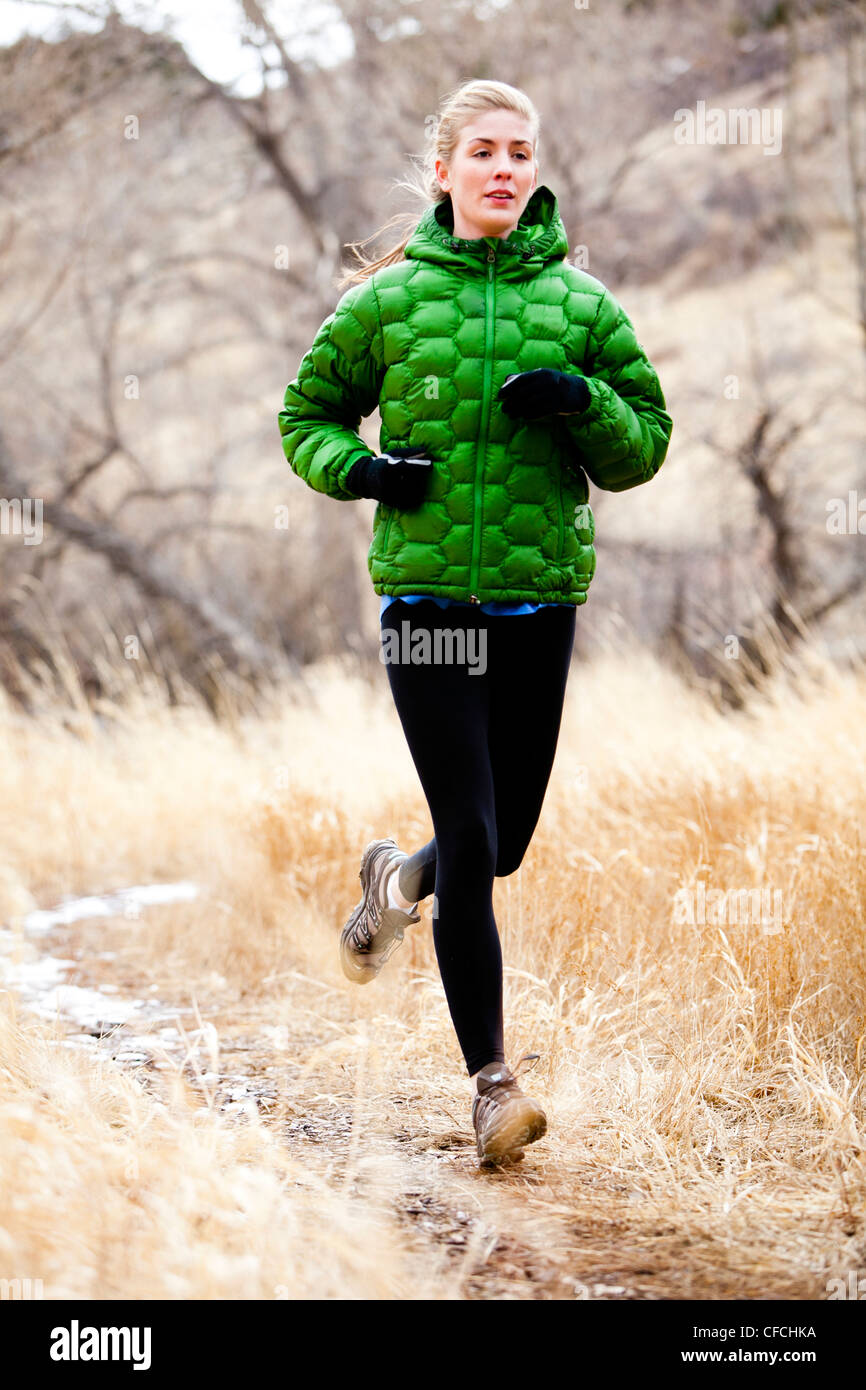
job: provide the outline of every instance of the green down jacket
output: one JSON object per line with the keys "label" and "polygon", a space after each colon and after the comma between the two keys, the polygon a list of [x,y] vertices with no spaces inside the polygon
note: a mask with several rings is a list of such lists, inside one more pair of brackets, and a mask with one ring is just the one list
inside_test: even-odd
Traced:
{"label": "green down jacket", "polygon": [[[429,207],[405,247],[404,258],[350,287],[324,322],[286,390],[279,422],[284,451],[293,469],[310,487],[340,501],[353,498],[344,483],[354,461],[371,453],[357,432],[362,417],[381,410],[380,451],[421,446],[433,460],[426,498],[419,508],[404,512],[378,503],[367,561],[375,592],[397,596],[422,592],[473,603],[533,601],[583,604],[595,569],[595,525],[588,502],[587,477],[599,488],[619,493],[652,479],[665,458],[672,427],[659,381],[622,307],[600,281],[567,261],[567,236],[553,194],[544,184],[535,189],[509,238],[455,239],[451,198]],[[585,375],[592,401],[582,414],[522,420],[506,416],[496,396],[508,375],[543,367]]]}

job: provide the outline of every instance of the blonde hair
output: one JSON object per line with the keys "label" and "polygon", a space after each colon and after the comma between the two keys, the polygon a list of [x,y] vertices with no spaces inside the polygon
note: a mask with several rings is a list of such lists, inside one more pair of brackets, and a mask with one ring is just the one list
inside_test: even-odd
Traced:
{"label": "blonde hair", "polygon": [[[377,270],[400,260],[422,214],[428,208],[451,197],[441,186],[434,171],[437,158],[447,167],[451,166],[463,128],[480,113],[493,109],[509,110],[521,116],[531,125],[534,157],[538,159],[540,117],[532,101],[523,91],[506,83],[490,80],[479,79],[466,82],[443,98],[435,124],[428,120],[424,154],[417,163],[411,178],[395,180],[394,186],[406,189],[422,201],[421,213],[406,212],[397,214],[364,241],[345,244],[355,253],[359,265],[344,271],[338,283],[339,290],[364,280]],[[404,226],[403,238],[389,251],[377,259],[369,259],[359,250],[389,228],[400,224]]]}

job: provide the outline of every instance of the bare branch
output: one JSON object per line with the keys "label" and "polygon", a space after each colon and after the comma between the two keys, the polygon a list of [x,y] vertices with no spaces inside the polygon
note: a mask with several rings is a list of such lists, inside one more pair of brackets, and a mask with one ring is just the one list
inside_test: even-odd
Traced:
{"label": "bare branch", "polygon": [[68,481],[63,486],[57,497],[57,502],[66,502],[76,494],[86,482],[96,474],[121,448],[116,440],[110,442],[102,453],[86,464]]}
{"label": "bare branch", "polygon": [[67,279],[73,266],[72,258],[63,261],[54,277],[50,280],[43,293],[27,315],[16,324],[14,324],[0,342],[0,362],[8,359],[19,350],[24,339],[46,311]]}
{"label": "bare branch", "polygon": [[822,619],[830,612],[866,587],[866,571],[855,575],[840,589],[835,593],[807,610],[803,615],[804,622],[811,625]]}

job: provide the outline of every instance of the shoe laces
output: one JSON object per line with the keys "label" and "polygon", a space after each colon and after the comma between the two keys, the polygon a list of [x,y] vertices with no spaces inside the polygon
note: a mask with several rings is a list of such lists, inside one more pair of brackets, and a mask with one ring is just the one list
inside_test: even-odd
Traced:
{"label": "shoe laces", "polygon": [[524,1094],[517,1083],[517,1076],[521,1074],[525,1062],[537,1062],[542,1054],[528,1053],[522,1057],[513,1071],[504,1064],[506,1074],[498,1080],[491,1083],[483,1092],[477,1091],[474,1100],[475,1111],[479,1110],[485,1102],[491,1102],[496,1105],[500,1104],[515,1092],[519,1095]]}
{"label": "shoe laces", "polygon": [[[533,1053],[527,1053],[521,1058],[512,1074],[515,1078],[520,1074],[524,1063],[531,1061],[535,1063],[540,1059],[541,1054]],[[528,1070],[534,1070],[533,1066]]]}

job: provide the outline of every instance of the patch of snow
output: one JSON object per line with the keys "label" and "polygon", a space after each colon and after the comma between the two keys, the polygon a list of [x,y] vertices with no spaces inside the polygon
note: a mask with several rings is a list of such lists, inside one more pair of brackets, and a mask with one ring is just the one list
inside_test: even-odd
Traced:
{"label": "patch of snow", "polygon": [[[64,975],[78,964],[76,960],[38,954],[34,945],[24,939],[21,933],[3,928],[0,932],[0,984],[18,991],[26,1008],[45,1017],[65,1016],[86,1030],[127,1023],[132,1018],[165,1017],[159,999],[134,1000],[112,997],[119,993],[119,986],[108,983],[100,990],[81,987],[62,982]],[[95,917],[130,914],[130,909],[145,906],[192,899],[200,892],[197,883],[183,882],[132,886],[113,894],[66,899],[57,908],[32,912],[20,919],[23,932],[38,935],[55,927]],[[164,1037],[178,1037],[176,1028],[162,1029]],[[98,959],[115,959],[115,952],[100,952]]]}
{"label": "patch of snow", "polygon": [[[179,1028],[166,1021],[188,1011],[167,1007],[155,996],[158,985],[148,986],[146,998],[120,998],[119,986],[108,982],[96,990],[63,982],[67,972],[81,963],[76,960],[41,954],[33,939],[55,928],[91,918],[118,917],[137,920],[143,907],[195,899],[200,891],[199,885],[190,881],[132,886],[113,893],[65,899],[54,908],[30,912],[17,919],[15,931],[0,926],[0,989],[9,988],[17,991],[25,1008],[46,1018],[61,1017],[83,1030],[59,1040],[60,1045],[93,1048],[109,1053],[119,1065],[139,1066],[150,1063],[161,1069],[175,1067],[175,1062],[166,1059],[166,1053],[181,1053],[185,1048]],[[211,1024],[204,1027],[212,1064],[216,1056],[216,1033]],[[116,952],[102,951],[94,954],[94,959],[114,961]],[[141,1025],[154,1029],[160,1022],[165,1024],[152,1034],[141,1032]],[[209,1072],[208,1080],[219,1081],[219,1073]],[[122,1033],[111,1031],[129,1025]]]}
{"label": "patch of snow", "polygon": [[173,883],[138,885],[119,890],[112,894],[86,896],[64,899],[56,908],[35,910],[22,916],[21,923],[24,931],[36,933],[48,931],[59,925],[66,925],[89,918],[111,916],[135,917],[141,907],[194,899],[200,893],[199,885],[191,881],[181,881]]}
{"label": "patch of snow", "polygon": [[75,965],[76,961],[47,956],[33,960],[13,961],[4,956],[0,956],[0,979],[18,989],[26,995],[39,994],[54,988],[61,980],[66,971]]}
{"label": "patch of snow", "polygon": [[53,1016],[59,1013],[85,1027],[94,1027],[125,1023],[143,1007],[143,1001],[135,1000],[109,999],[97,990],[66,984],[61,984],[49,990],[28,1006],[42,1016]]}

